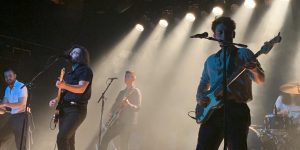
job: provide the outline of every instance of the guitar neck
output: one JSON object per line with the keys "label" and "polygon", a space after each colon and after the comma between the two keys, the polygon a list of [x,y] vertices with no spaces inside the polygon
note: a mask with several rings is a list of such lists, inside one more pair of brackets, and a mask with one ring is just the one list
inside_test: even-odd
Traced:
{"label": "guitar neck", "polygon": [[[59,102],[61,98],[62,89],[60,88],[58,88],[57,95],[57,101]],[[61,71],[59,79],[59,81],[63,81],[63,79],[65,72],[65,68],[62,68]]]}
{"label": "guitar neck", "polygon": [[[244,73],[245,70],[246,72],[246,68],[242,67],[244,68],[242,68],[233,73],[227,81],[229,81],[227,83],[227,87],[229,87],[240,75]],[[262,54],[259,50],[252,58],[253,59],[255,59]]]}
{"label": "guitar neck", "polygon": [[61,90],[62,92],[61,88],[59,88],[57,94],[57,102],[59,102],[61,98]]}
{"label": "guitar neck", "polygon": [[262,54],[261,51],[259,51],[254,54],[253,59],[256,59],[257,58]]}
{"label": "guitar neck", "polygon": [[[278,33],[278,35],[272,39],[270,41],[266,42],[265,43],[258,52],[256,52],[252,58],[252,59],[256,59],[258,57],[262,54],[266,54],[273,48],[274,44],[279,43],[281,40],[280,33]],[[230,77],[228,81],[229,81],[227,85],[227,87],[231,85],[246,69],[247,68],[241,68],[241,69],[233,73]]]}

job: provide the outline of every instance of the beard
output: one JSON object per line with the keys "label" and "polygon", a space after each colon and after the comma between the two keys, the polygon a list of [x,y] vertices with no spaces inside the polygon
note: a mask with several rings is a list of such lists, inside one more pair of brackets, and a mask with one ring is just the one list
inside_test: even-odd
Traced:
{"label": "beard", "polygon": [[16,80],[17,79],[10,79],[6,81],[7,84],[11,86],[13,85]]}
{"label": "beard", "polygon": [[77,64],[79,62],[79,58],[72,58],[70,61],[72,65],[75,64]]}

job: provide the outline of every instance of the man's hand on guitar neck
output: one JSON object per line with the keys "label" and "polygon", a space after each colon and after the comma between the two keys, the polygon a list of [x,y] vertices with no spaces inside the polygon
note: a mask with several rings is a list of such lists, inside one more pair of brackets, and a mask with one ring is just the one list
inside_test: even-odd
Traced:
{"label": "man's hand on guitar neck", "polygon": [[254,72],[256,69],[258,64],[257,60],[255,60],[247,62],[244,66],[245,68],[251,71],[253,70]]}
{"label": "man's hand on guitar neck", "polygon": [[258,62],[255,58],[255,60],[250,61],[245,64],[244,67],[252,73],[254,78],[253,80],[258,84],[260,84],[264,83],[265,79],[264,72],[260,69],[258,69],[260,68],[256,66],[258,66]]}
{"label": "man's hand on guitar neck", "polygon": [[77,93],[79,94],[84,93],[89,84],[89,82],[87,81],[80,80],[79,83],[74,85],[66,83],[67,82],[61,81],[57,81],[56,83],[56,87],[62,89],[62,90],[66,90],[73,93]]}
{"label": "man's hand on guitar neck", "polygon": [[57,89],[58,88],[65,89],[66,88],[66,84],[63,80],[61,81],[57,81],[56,84]]}
{"label": "man's hand on guitar neck", "polygon": [[55,98],[49,101],[49,107],[55,107],[57,104],[57,98]]}

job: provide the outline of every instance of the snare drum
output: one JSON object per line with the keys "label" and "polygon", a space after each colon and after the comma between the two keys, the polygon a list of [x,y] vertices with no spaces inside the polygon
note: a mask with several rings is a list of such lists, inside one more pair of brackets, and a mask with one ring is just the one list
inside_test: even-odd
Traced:
{"label": "snare drum", "polygon": [[249,131],[247,139],[247,142],[248,150],[277,150],[277,147],[276,142],[277,144],[276,138],[275,136],[269,133],[268,133],[263,129],[256,129],[252,127],[249,127]]}
{"label": "snare drum", "polygon": [[269,114],[271,115],[266,115],[265,118],[264,122],[265,124],[266,129],[284,129],[284,130],[288,129],[292,127],[292,119],[288,117],[279,115]]}

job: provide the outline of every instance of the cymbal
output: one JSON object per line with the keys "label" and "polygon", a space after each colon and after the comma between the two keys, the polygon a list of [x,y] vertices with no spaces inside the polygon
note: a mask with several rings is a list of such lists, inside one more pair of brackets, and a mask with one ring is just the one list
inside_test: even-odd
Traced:
{"label": "cymbal", "polygon": [[288,83],[283,85],[280,87],[280,91],[285,92],[283,93],[294,94],[300,94],[300,82],[291,82],[293,83]]}
{"label": "cymbal", "polygon": [[289,112],[295,112],[300,113],[300,110],[292,110]]}

